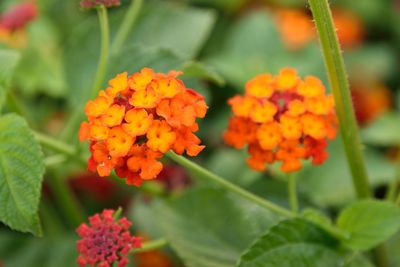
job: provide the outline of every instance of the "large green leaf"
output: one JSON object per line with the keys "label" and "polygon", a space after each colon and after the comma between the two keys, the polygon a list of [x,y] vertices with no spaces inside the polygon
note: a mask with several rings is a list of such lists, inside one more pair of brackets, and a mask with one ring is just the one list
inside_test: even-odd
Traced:
{"label": "large green leaf", "polygon": [[390,112],[382,115],[376,120],[364,128],[363,128],[361,133],[364,141],[369,144],[376,145],[384,146],[399,145],[400,143],[400,112]]}
{"label": "large green leaf", "polygon": [[7,49],[0,49],[0,63],[1,61],[0,68],[0,111],[4,101],[14,69],[20,57],[18,53],[16,51]]}
{"label": "large green leaf", "polygon": [[343,259],[336,254],[333,250],[337,245],[337,241],[322,229],[311,223],[301,219],[290,219],[292,220],[283,221],[273,227],[265,234],[258,238],[242,256],[237,266],[242,267],[255,267],[259,266],[268,267],[318,267],[322,266],[327,267],[340,267]]}
{"label": "large green leaf", "polygon": [[[315,204],[321,206],[337,205],[336,206],[344,205],[355,198],[355,193],[353,187],[352,180],[342,143],[339,136],[337,140],[330,142],[328,150],[330,156],[322,166],[313,166],[301,173],[301,176],[299,184],[302,189]],[[367,148],[364,151],[365,159],[369,178],[372,185],[376,186],[388,183],[395,177],[395,165],[389,161],[386,157],[373,149]]]}
{"label": "large green leaf", "polygon": [[11,114],[0,117],[0,204],[0,220],[12,228],[24,232],[29,232],[37,235],[41,235],[41,228],[38,213],[38,209],[41,191],[41,185],[44,172],[43,154],[39,145],[25,121],[17,115]]}
{"label": "large green leaf", "polygon": [[[235,195],[231,195],[222,190],[206,188],[195,188],[189,190],[179,197],[167,201],[155,200],[147,208],[152,210],[151,215],[152,221],[157,223],[158,230],[153,232],[164,234],[168,239],[173,249],[183,260],[188,267],[232,267],[240,256],[241,251],[248,247],[253,240],[263,232],[278,221],[278,217],[270,212]],[[142,221],[141,212],[136,212],[133,221],[139,226],[147,223]],[[139,210],[143,211],[144,207]]]}
{"label": "large green leaf", "polygon": [[340,214],[337,220],[337,226],[346,231],[350,234],[350,238],[344,241],[345,245],[353,249],[366,250],[371,248],[386,240],[397,232],[400,228],[400,208],[392,203],[375,200],[363,200],[354,203],[345,208]]}

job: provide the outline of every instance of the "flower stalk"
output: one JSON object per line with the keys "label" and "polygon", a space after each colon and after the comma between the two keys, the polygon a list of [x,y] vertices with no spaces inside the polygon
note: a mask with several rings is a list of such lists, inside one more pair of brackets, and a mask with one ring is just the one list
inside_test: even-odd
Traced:
{"label": "flower stalk", "polygon": [[[90,92],[89,98],[93,98],[97,93],[104,80],[105,75],[107,70],[107,63],[109,55],[109,50],[110,38],[108,17],[107,8],[103,5],[99,5],[97,8],[98,16],[99,20],[101,37],[101,41],[100,56],[94,80]],[[71,140],[77,130],[78,126],[82,119],[83,115],[82,113],[83,107],[79,107],[75,109],[66,125],[65,129],[62,133],[61,136],[63,140]]]}
{"label": "flower stalk", "polygon": [[297,186],[297,178],[295,174],[293,173],[292,173],[288,175],[288,194],[291,211],[295,214],[297,214],[299,209],[298,205]]}
{"label": "flower stalk", "polygon": [[143,245],[139,248],[135,248],[130,250],[130,253],[140,253],[155,250],[165,247],[167,244],[168,246],[168,241],[165,239],[159,239],[157,240],[149,241],[142,244]]}
{"label": "flower stalk", "polygon": [[295,215],[294,213],[286,209],[256,195],[242,188],[211,172],[196,164],[182,156],[180,156],[171,151],[165,154],[172,160],[186,168],[196,174],[202,177],[212,181],[218,184],[224,188],[245,198],[267,209],[285,217],[294,217]]}
{"label": "flower stalk", "polygon": [[352,176],[354,187],[358,198],[369,198],[372,194],[368,179],[365,163],[362,152],[362,147],[354,112],[344,63],[341,53],[329,5],[327,0],[309,0],[310,5],[318,32],[326,68],[329,80],[335,100],[337,114],[340,126],[340,129],[346,155]]}
{"label": "flower stalk", "polygon": [[124,19],[122,23],[119,28],[111,47],[110,54],[114,56],[118,54],[126,39],[133,26],[134,26],[143,4],[143,0],[132,0],[129,8],[125,15]]}

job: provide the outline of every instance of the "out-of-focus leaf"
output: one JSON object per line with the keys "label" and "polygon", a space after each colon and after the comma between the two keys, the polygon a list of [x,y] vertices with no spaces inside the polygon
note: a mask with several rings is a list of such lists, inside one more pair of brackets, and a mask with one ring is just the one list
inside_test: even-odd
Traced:
{"label": "out-of-focus leaf", "polygon": [[127,44],[140,44],[148,47],[165,48],[186,59],[191,59],[196,56],[206,41],[212,29],[216,19],[216,13],[210,9],[202,9],[184,6],[167,2],[158,2],[145,6],[133,31],[130,39],[127,40]]}
{"label": "out-of-focus leaf", "polygon": [[197,78],[204,79],[214,82],[220,86],[223,86],[225,83],[224,79],[212,68],[200,62],[190,61],[184,64],[180,69],[184,72],[183,77]]}
{"label": "out-of-focus leaf", "polygon": [[23,51],[21,60],[16,69],[13,82],[22,92],[29,96],[31,96],[37,93],[44,93],[51,96],[56,97],[64,96],[66,91],[66,84],[63,66],[62,53],[59,47],[59,41],[57,35],[56,29],[51,21],[42,16],[40,18],[29,26],[29,32],[27,42],[27,46]]}
{"label": "out-of-focus leaf", "polygon": [[386,240],[397,232],[400,228],[400,208],[393,203],[375,200],[361,200],[350,205],[341,211],[337,220],[337,226],[348,232],[351,237],[347,240],[342,241],[344,245],[353,249],[360,250],[368,250]]}
{"label": "out-of-focus leaf", "polygon": [[[330,142],[328,150],[330,156],[322,166],[314,166],[304,171],[301,175],[299,185],[313,203],[320,206],[343,205],[354,199],[355,195],[353,187],[352,180],[345,154],[340,137],[337,140]],[[374,186],[385,184],[393,179],[395,174],[395,165],[391,163],[381,154],[371,149],[365,149],[364,152],[368,174],[371,184]]]}
{"label": "out-of-focus leaf", "polygon": [[43,155],[40,147],[29,128],[25,120],[14,114],[11,114],[0,117],[0,204],[0,221],[11,227],[12,229],[24,232],[29,232],[35,235],[41,235],[41,228],[38,213],[39,203],[41,192],[41,187],[44,171]]}
{"label": "out-of-focus leaf", "polygon": [[301,75],[316,75],[321,78],[325,79],[323,63],[318,45],[313,43],[301,51],[287,51],[282,43],[281,38],[277,31],[276,26],[271,14],[266,11],[250,13],[243,17],[231,26],[225,37],[225,39],[218,50],[206,57],[205,61],[216,68],[228,82],[235,86],[236,89],[241,90],[247,80],[262,72],[268,72],[277,73],[282,67],[295,67]]}
{"label": "out-of-focus leaf", "polygon": [[279,267],[283,266],[292,267],[336,267],[341,266],[343,259],[333,250],[339,242],[322,229],[311,223],[301,219],[293,219],[281,222],[272,228],[265,234],[260,237],[245,251],[237,265],[239,267],[254,267],[258,266],[269,267]]}
{"label": "out-of-focus leaf", "polygon": [[201,5],[208,6],[212,6],[227,12],[233,12],[237,10],[245,4],[249,0],[187,0],[188,2]]}
{"label": "out-of-focus leaf", "polygon": [[46,238],[39,239],[28,236],[22,235],[7,231],[0,231],[0,238],[1,242],[0,249],[0,257],[4,265],[8,267],[19,267],[23,266],[38,267],[70,267],[76,265],[77,252],[76,247],[76,239],[70,235],[62,235],[55,239]]}
{"label": "out-of-focus leaf", "polygon": [[[188,267],[230,267],[234,266],[242,251],[259,235],[278,221],[279,217],[254,204],[221,190],[206,188],[194,188],[187,191],[179,197],[168,201],[154,200],[148,207],[152,212],[153,221],[157,223],[163,233],[168,239],[173,249],[183,260]],[[137,217],[132,221],[140,222],[140,213],[136,213]]]}
{"label": "out-of-focus leaf", "polygon": [[[164,72],[173,69],[178,70],[186,60],[190,60],[195,57],[206,41],[214,23],[215,17],[214,12],[204,9],[186,7],[176,4],[159,2],[155,3],[145,4],[134,29],[117,57],[111,60],[108,65],[109,71],[106,80],[115,76],[118,72],[127,71],[131,73],[139,70],[143,67],[151,67]],[[100,47],[99,28],[96,17],[88,18],[88,19],[73,31],[66,50],[67,75],[69,83],[69,95],[72,104],[76,104],[81,99],[87,99],[95,72],[99,56]],[[110,21],[112,32],[115,32],[124,15],[124,11],[110,14]]]}
{"label": "out-of-focus leaf", "polygon": [[382,115],[377,119],[362,129],[361,134],[362,137],[365,142],[372,145],[388,146],[395,145],[400,145],[400,112],[389,112]]}
{"label": "out-of-focus leaf", "polygon": [[395,55],[394,57],[395,52],[388,45],[382,44],[367,45],[348,51],[344,53],[346,64],[350,73],[350,77],[354,77],[362,80],[366,82],[369,81],[373,82],[380,81],[388,77],[395,71],[396,62]]}
{"label": "out-of-focus leaf", "polygon": [[0,68],[0,110],[5,99],[11,78],[13,74],[15,66],[16,66],[20,56],[16,51],[7,49],[0,49],[0,63],[1,61]]}

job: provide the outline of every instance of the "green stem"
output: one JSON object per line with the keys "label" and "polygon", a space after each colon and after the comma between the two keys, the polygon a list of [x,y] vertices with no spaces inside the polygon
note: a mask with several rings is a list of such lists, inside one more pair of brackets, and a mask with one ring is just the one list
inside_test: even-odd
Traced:
{"label": "green stem", "polygon": [[[98,9],[97,7],[100,27],[101,37],[101,47],[100,56],[95,76],[90,92],[89,99],[95,97],[101,86],[104,80],[107,68],[107,64],[109,53],[109,42],[110,44],[109,27],[107,10],[103,5],[99,5]],[[75,109],[66,125],[65,129],[61,134],[62,140],[71,140],[74,135],[77,131],[78,126],[83,116],[83,101]]]}
{"label": "green stem", "polygon": [[115,55],[119,53],[119,51],[124,43],[130,31],[134,25],[137,19],[139,13],[141,9],[143,2],[143,0],[131,0],[131,4],[117,33],[111,47],[111,55]]}
{"label": "green stem", "polygon": [[62,153],[69,156],[74,156],[76,152],[75,148],[74,147],[63,142],[55,139],[42,133],[34,132],[34,134],[37,140],[43,145],[49,148]]}
{"label": "green stem", "polygon": [[63,163],[67,160],[67,157],[65,155],[61,154],[57,154],[55,155],[49,156],[44,159],[44,163],[46,167],[51,167],[49,166],[57,165]]}
{"label": "green stem", "polygon": [[98,13],[101,35],[101,48],[100,57],[93,85],[92,86],[90,94],[90,98],[93,98],[97,93],[99,89],[103,82],[105,75],[107,67],[107,63],[109,50],[110,37],[109,36],[109,25],[108,20],[107,9],[104,5],[100,5],[97,9]]}
{"label": "green stem", "polygon": [[395,200],[395,204],[400,206],[400,193],[399,193],[396,198]]}
{"label": "green stem", "polygon": [[185,167],[189,170],[198,175],[204,178],[208,179],[217,183],[226,189],[239,195],[269,210],[286,217],[293,217],[296,215],[288,210],[258,196],[240,187],[239,187],[223,178],[209,171],[189,160],[170,151],[166,155],[172,160]]}
{"label": "green stem", "polygon": [[71,226],[75,228],[76,227],[85,220],[86,216],[83,210],[75,196],[66,182],[57,175],[53,173],[50,173],[49,176],[51,176],[47,181],[51,189],[58,206],[62,211]]}
{"label": "green stem", "polygon": [[41,202],[40,209],[40,216],[44,226],[46,238],[48,236],[52,237],[56,237],[60,236],[63,232],[64,228],[53,208],[51,204],[46,201],[42,200]]}
{"label": "green stem", "polygon": [[398,162],[396,169],[395,177],[394,178],[389,185],[388,189],[385,196],[385,199],[389,201],[395,201],[398,184],[400,180],[400,165]]}
{"label": "green stem", "polygon": [[168,243],[169,242],[165,239],[159,239],[157,240],[151,241],[143,243],[141,248],[139,248],[131,249],[130,253],[140,253],[159,249],[167,245]]}
{"label": "green stem", "polygon": [[357,125],[352,104],[345,68],[338,41],[329,5],[327,0],[309,0],[310,5],[318,32],[329,80],[333,93],[343,142],[356,193],[359,198],[368,198],[372,195],[368,180],[366,168],[362,152],[362,148]]}
{"label": "green stem", "polygon": [[386,246],[385,244],[382,244],[375,248],[374,252],[375,260],[377,264],[377,266],[382,267],[390,267],[390,265],[387,251]]}
{"label": "green stem", "polygon": [[298,199],[297,195],[296,176],[294,173],[292,173],[288,175],[288,196],[291,209],[291,211],[295,214],[299,213],[298,212]]}

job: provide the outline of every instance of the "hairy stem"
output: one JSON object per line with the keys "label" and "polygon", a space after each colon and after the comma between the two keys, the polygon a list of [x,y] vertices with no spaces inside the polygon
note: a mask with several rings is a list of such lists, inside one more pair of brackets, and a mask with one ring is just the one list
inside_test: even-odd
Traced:
{"label": "hairy stem", "polygon": [[362,148],[357,125],[351,100],[350,92],[344,64],[339,45],[337,36],[328,2],[328,0],[309,0],[310,5],[318,32],[326,68],[328,76],[335,100],[337,114],[339,119],[340,129],[348,163],[351,171],[355,190],[359,198],[369,198],[372,194],[367,175],[366,166],[362,152]]}

